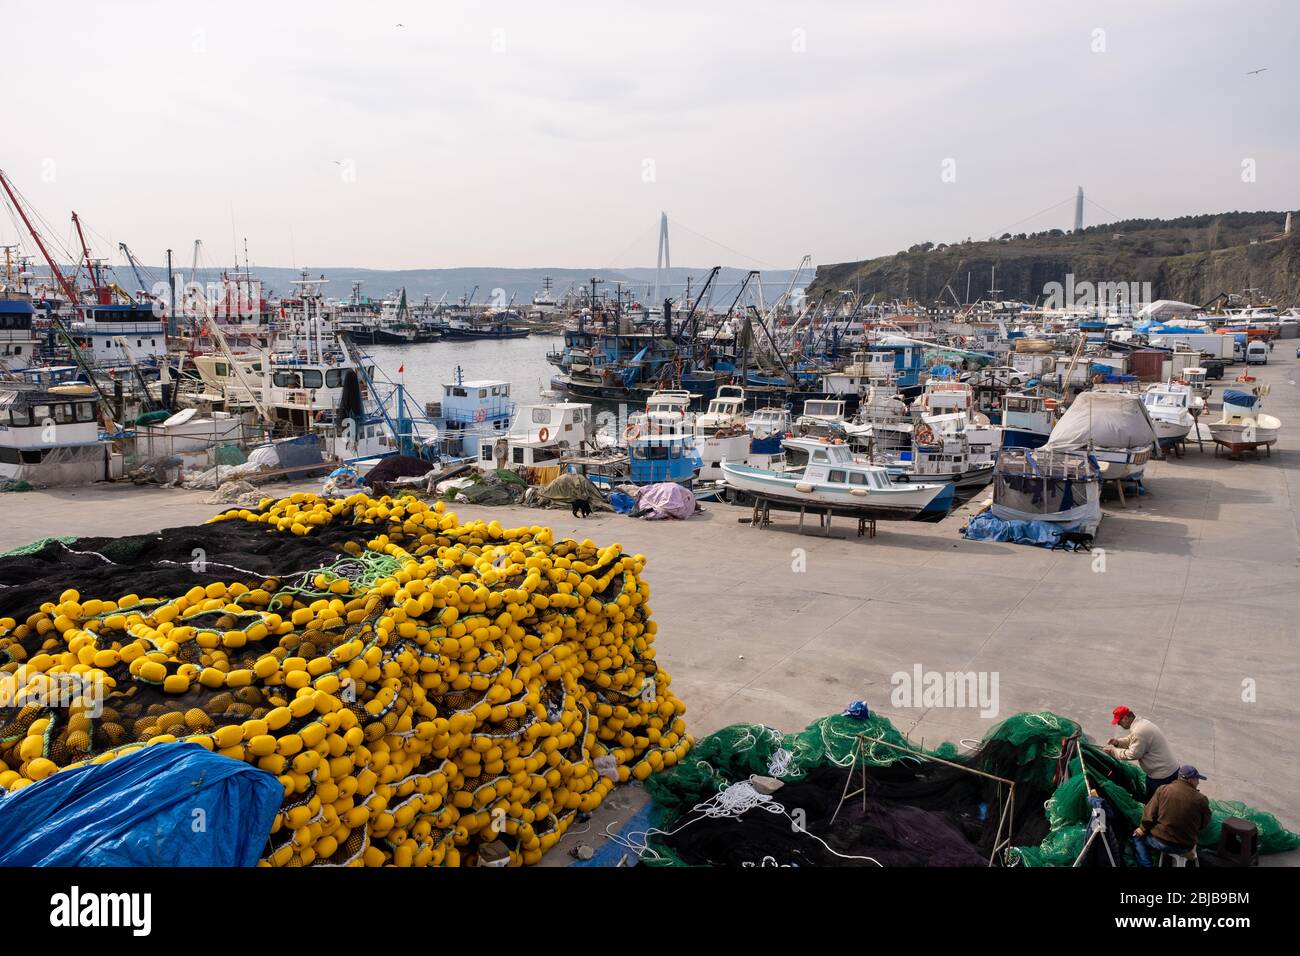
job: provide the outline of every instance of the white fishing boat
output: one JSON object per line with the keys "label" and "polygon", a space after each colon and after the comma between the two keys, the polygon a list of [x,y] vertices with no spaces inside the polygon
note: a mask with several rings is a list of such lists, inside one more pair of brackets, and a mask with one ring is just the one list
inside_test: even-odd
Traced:
{"label": "white fishing boat", "polygon": [[846,402],[842,400],[812,399],[805,401],[803,412],[795,421],[795,431],[802,436],[822,437],[841,433],[846,422]]}
{"label": "white fishing boat", "polygon": [[696,416],[692,425],[696,447],[702,463],[698,477],[702,482],[722,479],[721,463],[725,461],[745,463],[748,459],[751,443],[751,434],[746,426],[744,389],[739,386],[724,385],[719,387],[706,412]]}
{"label": "white fishing boat", "polygon": [[965,430],[966,423],[963,415],[956,413],[951,415],[933,416],[916,426],[914,443],[911,450],[902,454],[877,458],[876,462],[886,465],[895,479],[912,482],[950,482],[961,488],[978,488],[987,484],[993,475],[994,460],[982,451],[978,460],[974,457]]}
{"label": "white fishing boat", "polygon": [[756,410],[745,424],[750,437],[749,452],[744,463],[763,468],[780,469],[784,467],[784,456],[783,441],[791,433],[792,423],[789,411],[783,407],[768,407]]}
{"label": "white fishing boat", "polygon": [[805,439],[786,439],[785,447],[806,452],[808,463],[800,470],[783,472],[727,462],[722,465],[725,480],[731,488],[766,500],[779,507],[807,508],[845,516],[886,520],[909,520],[917,517],[945,496],[951,500],[952,486],[941,483],[897,483],[891,480],[888,469],[856,459],[848,445]]}
{"label": "white fishing boat", "polygon": [[1223,396],[1223,408],[1219,421],[1207,423],[1215,442],[1232,446],[1268,446],[1277,441],[1281,425],[1279,418],[1260,412],[1262,401],[1269,391],[1269,385],[1257,385],[1248,392],[1237,389],[1225,389]]}
{"label": "white fishing boat", "polygon": [[1176,382],[1152,384],[1142,395],[1142,401],[1152,421],[1159,443],[1163,446],[1175,444],[1185,439],[1193,427],[1204,405],[1203,401],[1189,385]]}
{"label": "white fishing boat", "polygon": [[962,434],[966,445],[966,456],[971,465],[992,467],[1003,442],[1003,428],[991,423],[987,415],[979,411],[973,388],[967,383],[931,379],[926,383],[925,390],[917,399],[913,407],[923,424],[927,424],[937,432]]}
{"label": "white fishing boat", "polygon": [[912,445],[914,423],[911,410],[894,385],[872,385],[862,395],[854,421],[844,425],[842,430],[845,438],[856,450],[872,455],[897,455],[909,451]]}
{"label": "white fishing boat", "polygon": [[24,481],[37,488],[90,482],[108,478],[110,443],[100,440],[94,400],[88,397],[60,394],[40,388],[0,388],[0,480]]}

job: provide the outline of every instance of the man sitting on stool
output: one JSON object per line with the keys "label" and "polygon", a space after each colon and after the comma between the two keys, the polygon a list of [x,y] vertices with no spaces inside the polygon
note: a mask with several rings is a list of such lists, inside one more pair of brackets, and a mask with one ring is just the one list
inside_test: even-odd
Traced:
{"label": "man sitting on stool", "polygon": [[1145,807],[1140,825],[1133,833],[1135,851],[1140,865],[1148,868],[1152,866],[1150,851],[1154,850],[1182,857],[1188,854],[1195,848],[1198,834],[1212,821],[1208,798],[1199,792],[1199,781],[1206,779],[1194,766],[1184,765],[1178,769],[1176,781],[1159,788]]}
{"label": "man sitting on stool", "polygon": [[1152,721],[1139,717],[1127,706],[1119,706],[1114,709],[1112,723],[1117,724],[1129,732],[1126,737],[1109,739],[1103,750],[1121,760],[1136,761],[1147,777],[1145,798],[1150,799],[1158,788],[1175,780],[1179,766],[1164,735]]}

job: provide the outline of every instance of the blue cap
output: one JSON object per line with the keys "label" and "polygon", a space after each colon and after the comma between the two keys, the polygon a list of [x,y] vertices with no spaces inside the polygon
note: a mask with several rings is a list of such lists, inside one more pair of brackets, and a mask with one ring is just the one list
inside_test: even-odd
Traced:
{"label": "blue cap", "polygon": [[1191,780],[1191,779],[1204,780],[1209,779],[1202,775],[1193,765],[1181,765],[1178,770],[1178,775],[1180,779]]}

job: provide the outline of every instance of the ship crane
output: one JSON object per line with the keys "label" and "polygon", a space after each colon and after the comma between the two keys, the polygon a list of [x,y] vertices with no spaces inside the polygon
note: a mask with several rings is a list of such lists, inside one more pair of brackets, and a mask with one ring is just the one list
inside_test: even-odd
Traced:
{"label": "ship crane", "polygon": [[140,291],[145,297],[153,298],[149,291],[152,285],[146,285],[145,280],[142,276],[142,267],[125,242],[119,242],[119,250],[124,254],[135,277]]}
{"label": "ship crane", "polygon": [[[77,290],[59,268],[39,232],[32,224],[23,205],[19,201],[7,176],[0,169],[0,184],[50,268],[53,277],[67,298],[70,306],[75,308],[80,301]],[[98,395],[103,424],[110,432],[115,430],[110,404],[81,349],[58,316],[52,312],[50,317],[54,327],[69,347],[74,360]]]}

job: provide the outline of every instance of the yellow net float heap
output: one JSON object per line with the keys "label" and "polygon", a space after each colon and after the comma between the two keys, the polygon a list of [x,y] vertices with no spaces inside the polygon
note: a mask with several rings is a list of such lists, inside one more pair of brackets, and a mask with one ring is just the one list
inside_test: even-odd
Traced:
{"label": "yellow net float heap", "polygon": [[[471,861],[481,843],[502,841],[514,864],[536,863],[580,813],[592,812],[615,785],[674,765],[693,745],[668,676],[656,665],[644,557],[588,541],[556,540],[546,527],[504,529],[497,521],[462,523],[442,505],[405,497],[327,499],[296,494],[211,519],[261,524],[278,533],[306,535],[325,525],[353,527],[336,564],[281,579],[215,582],[169,597],[83,597],[70,589],[22,620],[0,619],[0,670],[17,694],[0,712],[0,786],[13,790],[87,761],[102,762],[141,747],[184,739],[276,775],[286,796],[268,843],[263,865],[455,865]],[[53,699],[50,689],[72,682],[99,687],[101,705]]]}

